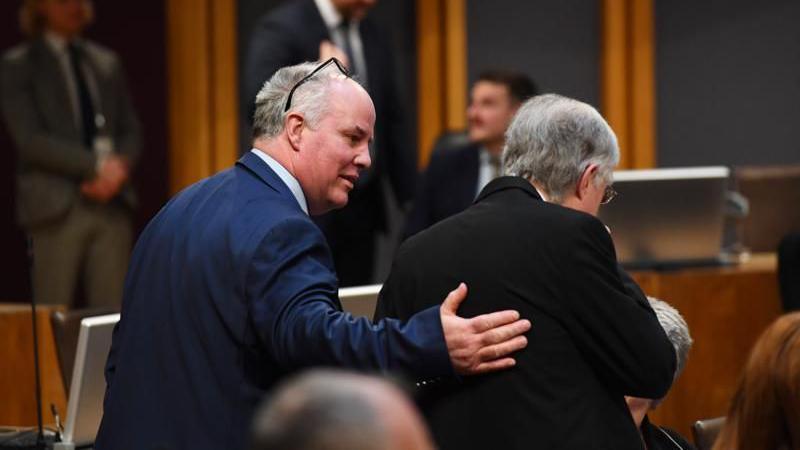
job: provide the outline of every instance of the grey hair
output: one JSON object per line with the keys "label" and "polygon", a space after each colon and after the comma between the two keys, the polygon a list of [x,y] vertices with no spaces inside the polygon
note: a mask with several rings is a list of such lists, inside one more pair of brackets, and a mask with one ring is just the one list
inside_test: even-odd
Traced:
{"label": "grey hair", "polygon": [[285,117],[291,112],[302,113],[311,128],[315,127],[326,111],[328,104],[326,100],[329,88],[332,81],[343,77],[339,71],[332,65],[309,79],[294,92],[289,111],[284,112],[285,105],[290,91],[298,82],[318,67],[319,62],[305,62],[300,64],[281,68],[266,82],[256,96],[253,120],[253,138],[272,138],[280,134],[284,128]]}
{"label": "grey hair", "polygon": [[519,176],[538,183],[553,202],[561,203],[570,191],[574,189],[583,173],[590,164],[598,164],[600,168],[597,183],[604,182],[610,185],[613,180],[613,169],[619,161],[619,151],[616,136],[602,116],[590,105],[573,99],[554,94],[546,94],[531,98],[521,106],[506,133],[506,142],[503,153],[504,174]]}
{"label": "grey hair", "polygon": [[676,379],[685,367],[688,355],[693,342],[689,332],[688,326],[681,314],[675,308],[663,301],[652,297],[647,298],[668,338],[674,347],[676,355],[676,369],[674,377]]}
{"label": "grey hair", "polygon": [[302,375],[279,387],[273,399],[263,405],[254,418],[250,450],[381,450],[387,434],[374,402],[366,391],[372,385],[383,382],[367,376],[332,370],[315,370]]}

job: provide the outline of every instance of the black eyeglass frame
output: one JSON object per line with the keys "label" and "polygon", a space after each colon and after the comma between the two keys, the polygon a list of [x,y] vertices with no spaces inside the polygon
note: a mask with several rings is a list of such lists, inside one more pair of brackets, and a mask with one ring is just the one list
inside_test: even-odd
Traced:
{"label": "black eyeglass frame", "polygon": [[305,83],[309,81],[312,77],[326,68],[333,63],[340,71],[344,75],[349,78],[350,74],[346,67],[335,57],[331,57],[316,68],[311,72],[296,83],[289,92],[283,112],[288,112],[289,108],[290,108],[293,95],[296,90]]}

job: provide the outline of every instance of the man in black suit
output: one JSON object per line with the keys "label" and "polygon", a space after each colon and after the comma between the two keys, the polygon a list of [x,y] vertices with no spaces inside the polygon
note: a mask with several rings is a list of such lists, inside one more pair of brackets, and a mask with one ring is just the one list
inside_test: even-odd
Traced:
{"label": "man in black suit", "polygon": [[527,75],[512,71],[494,70],[482,73],[472,87],[467,115],[469,123],[467,142],[449,147],[435,148],[429,166],[420,181],[406,227],[405,236],[411,236],[448,217],[466,209],[488,182],[500,175],[500,158],[505,140],[505,132],[519,107],[523,102],[537,93],[536,86]]}
{"label": "man in black suit", "polygon": [[367,89],[374,103],[377,116],[374,144],[371,149],[373,167],[362,174],[346,208],[327,214],[315,220],[325,234],[333,254],[341,286],[370,284],[373,280],[375,241],[377,233],[386,229],[387,221],[382,180],[388,177],[397,202],[402,205],[412,197],[416,178],[416,155],[410,143],[405,110],[397,89],[391,49],[376,25],[365,16],[377,0],[294,0],[265,15],[259,22],[251,38],[246,61],[245,74],[247,115],[252,116],[253,99],[266,80],[281,67],[335,56],[348,63],[348,67]]}
{"label": "man in black suit", "polygon": [[521,107],[508,131],[503,161],[505,176],[490,182],[469,209],[443,221],[407,240],[400,248],[390,276],[382,290],[375,316],[404,318],[437,301],[457,279],[466,281],[473,301],[460,309],[467,316],[499,308],[514,308],[531,321],[535,331],[528,333],[529,346],[518,354],[516,367],[503,373],[423,386],[422,406],[438,444],[443,449],[517,448],[638,450],[642,448],[638,432],[624,400],[624,395],[660,399],[670,387],[676,363],[674,350],[641,290],[618,267],[611,235],[596,217],[600,204],[614,196],[609,187],[620,155],[613,131],[594,108],[578,101],[551,94],[534,97]]}

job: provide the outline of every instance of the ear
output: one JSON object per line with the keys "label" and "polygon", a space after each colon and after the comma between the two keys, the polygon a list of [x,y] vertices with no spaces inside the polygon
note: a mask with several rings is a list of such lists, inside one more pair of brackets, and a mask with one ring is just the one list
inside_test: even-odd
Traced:
{"label": "ear", "polygon": [[579,179],[578,184],[576,188],[576,194],[577,198],[582,200],[588,193],[590,188],[590,184],[593,183],[598,171],[599,167],[597,164],[590,164],[584,171]]}
{"label": "ear", "polygon": [[302,140],[302,132],[305,126],[305,123],[303,115],[295,112],[290,112],[286,117],[284,126],[287,137],[294,151],[298,151]]}

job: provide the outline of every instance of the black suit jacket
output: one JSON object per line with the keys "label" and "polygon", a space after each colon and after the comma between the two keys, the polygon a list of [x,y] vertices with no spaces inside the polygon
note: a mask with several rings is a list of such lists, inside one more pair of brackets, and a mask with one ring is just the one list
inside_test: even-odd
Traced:
{"label": "black suit jacket", "polygon": [[490,182],[470,208],[412,237],[400,247],[392,272],[379,297],[376,316],[405,318],[437,302],[462,280],[468,284],[470,294],[458,312],[466,317],[513,307],[532,322],[527,348],[515,355],[518,364],[512,369],[484,376],[464,378],[461,382],[428,385],[422,393],[421,404],[438,444],[444,449],[512,448],[641,450],[640,438],[622,395],[659,399],[669,389],[675,367],[675,352],[642,292],[619,271],[610,235],[601,222],[591,215],[542,201],[533,187],[523,178],[503,177]]}
{"label": "black suit jacket", "polygon": [[470,142],[456,147],[448,148],[443,148],[433,153],[428,167],[420,180],[415,197],[412,209],[407,222],[405,236],[411,236],[446,218],[463,211],[473,203],[477,192],[480,164],[480,144]]}
{"label": "black suit jacket", "polygon": [[[372,229],[383,229],[386,219],[380,183],[380,177],[388,176],[398,202],[403,203],[412,198],[416,176],[416,154],[410,143],[406,110],[398,94],[391,48],[376,25],[368,18],[360,22],[360,31],[367,70],[368,83],[366,87],[376,108],[375,151],[373,161],[373,174],[365,184],[357,186],[350,196],[350,204],[344,209],[352,211],[348,214],[358,226],[368,225]],[[255,96],[266,81],[281,67],[318,59],[320,41],[331,39],[326,26],[313,0],[296,0],[285,4],[264,16],[258,23],[251,38],[246,61],[245,74],[247,115],[251,121]]]}

